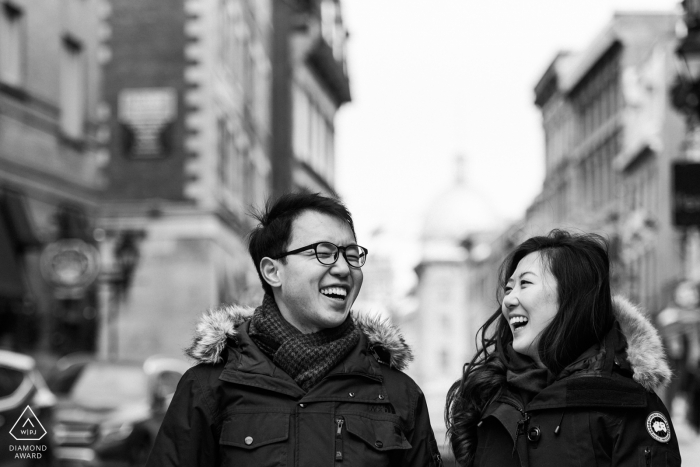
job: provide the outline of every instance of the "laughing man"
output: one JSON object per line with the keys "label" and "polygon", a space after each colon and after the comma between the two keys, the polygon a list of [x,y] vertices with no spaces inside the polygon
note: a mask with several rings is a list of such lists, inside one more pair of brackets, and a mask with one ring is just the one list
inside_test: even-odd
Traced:
{"label": "laughing man", "polygon": [[397,330],[385,323],[352,315],[350,311],[363,283],[362,269],[369,251],[357,244],[352,218],[345,206],[335,199],[311,193],[295,193],[282,196],[257,217],[259,224],[249,237],[249,250],[265,292],[262,304],[252,312],[236,307],[224,307],[204,315],[187,354],[199,363],[183,376],[168,410],[148,463],[148,467],[173,466],[437,466],[441,463],[422,391],[402,370],[413,356]]}

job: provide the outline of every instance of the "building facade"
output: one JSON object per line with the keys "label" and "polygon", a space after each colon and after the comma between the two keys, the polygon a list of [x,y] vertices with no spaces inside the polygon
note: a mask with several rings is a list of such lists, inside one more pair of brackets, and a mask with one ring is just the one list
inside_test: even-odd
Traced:
{"label": "building facade", "polygon": [[[100,337],[100,354],[111,357],[134,358],[155,353],[179,355],[198,313],[227,301],[251,305],[257,299],[257,276],[250,262],[244,237],[254,224],[247,212],[250,206],[260,206],[270,192],[270,116],[272,7],[270,1],[223,0],[217,1],[187,0],[174,4],[155,0],[135,2],[112,2],[107,22],[110,34],[105,44],[110,56],[105,68],[104,102],[108,112],[109,160],[104,170],[107,181],[100,209],[101,251],[104,263],[101,287],[102,330]],[[122,266],[125,243],[138,261],[127,268]]]}
{"label": "building facade", "polygon": [[346,58],[346,43],[348,34],[344,24],[340,0],[297,0],[273,3],[274,51],[272,66],[273,82],[272,99],[274,111],[272,118],[272,144],[273,190],[276,195],[290,190],[305,188],[315,192],[334,194],[335,129],[334,118],[340,106],[350,101],[350,92]]}
{"label": "building facade", "polygon": [[407,370],[421,387],[425,394],[436,439],[445,440],[445,427],[443,421],[445,397],[449,389],[461,373],[464,363],[473,356],[475,349],[473,336],[483,321],[485,310],[471,306],[474,291],[466,286],[472,279],[470,264],[488,255],[489,241],[504,225],[487,199],[469,186],[462,159],[458,157],[453,183],[431,202],[424,223],[421,241],[422,245],[421,260],[415,269],[418,279],[413,294],[398,305],[394,318],[415,350],[415,362]]}
{"label": "building facade", "polygon": [[94,280],[98,266],[93,231],[101,191],[105,182],[101,169],[106,159],[104,150],[105,136],[100,128],[104,110],[101,105],[102,65],[105,56],[101,44],[105,31],[102,26],[107,10],[107,2],[95,1],[34,2],[25,0],[0,1],[0,255],[3,261],[0,276],[0,347],[31,353],[63,353],[94,350],[97,321],[97,301]]}
{"label": "building facade", "polygon": [[[105,169],[107,183],[100,209],[101,251],[104,263],[100,293],[102,317],[100,354],[125,359],[157,353],[178,355],[191,334],[195,318],[206,309],[224,303],[258,305],[263,292],[247,251],[246,235],[256,224],[249,211],[260,208],[269,196],[300,188],[333,194],[333,119],[338,107],[350,99],[344,57],[345,31],[338,1],[280,2],[269,0],[185,0],[177,5],[156,0],[113,2],[107,21],[109,32],[104,94],[107,109],[110,157]],[[124,250],[133,263],[124,267]]]}
{"label": "building facade", "polygon": [[574,54],[558,54],[535,88],[536,102],[542,113],[545,141],[546,172],[542,191],[527,211],[522,231],[524,236],[543,234],[556,227],[600,233],[610,240],[616,289],[627,294],[651,312],[660,311],[669,299],[673,287],[682,276],[678,234],[672,226],[671,162],[680,156],[683,133],[683,119],[672,107],[668,90],[676,73],[674,49],[676,45],[675,30],[678,15],[658,13],[618,13],[601,33],[584,51]]}

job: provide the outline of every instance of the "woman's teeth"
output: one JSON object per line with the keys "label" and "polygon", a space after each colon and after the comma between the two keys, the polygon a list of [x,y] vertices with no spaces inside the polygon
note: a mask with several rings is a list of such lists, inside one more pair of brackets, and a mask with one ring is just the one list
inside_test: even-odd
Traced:
{"label": "woman's teeth", "polygon": [[527,325],[528,321],[527,317],[521,316],[514,316],[510,318],[509,323],[514,329],[520,328],[521,327]]}

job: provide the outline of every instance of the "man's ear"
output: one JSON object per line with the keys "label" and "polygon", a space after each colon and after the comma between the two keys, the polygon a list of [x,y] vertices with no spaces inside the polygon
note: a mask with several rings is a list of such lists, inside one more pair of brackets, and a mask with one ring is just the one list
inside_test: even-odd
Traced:
{"label": "man's ear", "polygon": [[278,266],[276,261],[268,257],[263,257],[260,262],[260,270],[261,274],[264,279],[271,287],[275,288],[281,286],[281,279],[280,279]]}

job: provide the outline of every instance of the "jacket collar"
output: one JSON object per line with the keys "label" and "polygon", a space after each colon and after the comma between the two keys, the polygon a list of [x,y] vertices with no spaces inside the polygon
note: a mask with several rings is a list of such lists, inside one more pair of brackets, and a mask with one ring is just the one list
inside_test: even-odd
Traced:
{"label": "jacket collar", "polygon": [[613,302],[615,315],[620,326],[621,331],[627,342],[626,356],[633,373],[633,379],[648,391],[653,391],[668,384],[671,377],[671,371],[667,362],[659,334],[645,314],[641,309],[622,296],[615,296]]}
{"label": "jacket collar", "polygon": [[614,372],[623,374],[631,375],[633,380],[648,391],[653,391],[666,384],[670,381],[671,373],[664,352],[660,336],[643,311],[622,296],[614,296],[613,301],[613,310],[616,320],[615,324],[605,337],[600,348],[592,348],[583,354],[578,360],[567,367],[556,379],[561,379],[573,374],[588,373],[593,372],[597,374],[610,375]]}
{"label": "jacket collar", "polygon": [[[233,306],[224,306],[207,311],[202,317],[196,328],[192,344],[185,350],[186,354],[198,363],[213,364],[220,362],[228,344],[240,348],[239,335],[239,326],[250,320],[254,309],[249,307]],[[397,327],[378,317],[360,316],[353,313],[353,319],[365,338],[366,347],[380,363],[384,363],[402,372],[413,358],[412,351],[405,341]]]}
{"label": "jacket collar", "polygon": [[664,354],[659,334],[642,311],[620,295],[613,298],[613,307],[617,323],[604,339],[603,347],[594,355],[588,359],[575,363],[564,371],[568,374],[544,389],[528,404],[527,410],[559,407],[586,406],[614,407],[622,405],[630,407],[642,407],[646,405],[645,390],[651,392],[668,383],[671,373]]}
{"label": "jacket collar", "polygon": [[[225,365],[219,379],[227,382],[285,394],[301,402],[339,401],[374,403],[389,402],[387,392],[383,384],[383,378],[379,361],[371,356],[368,338],[365,334],[360,333],[360,341],[341,362],[337,365],[319,382],[309,392],[305,391],[285,372],[266,357],[250,338],[249,331],[251,320],[247,318],[235,327],[236,334],[234,343],[229,338],[229,344],[225,350],[228,354]],[[338,384],[335,377],[351,377]],[[357,381],[358,376],[363,380],[361,385]],[[338,390],[344,388],[349,390]]]}

